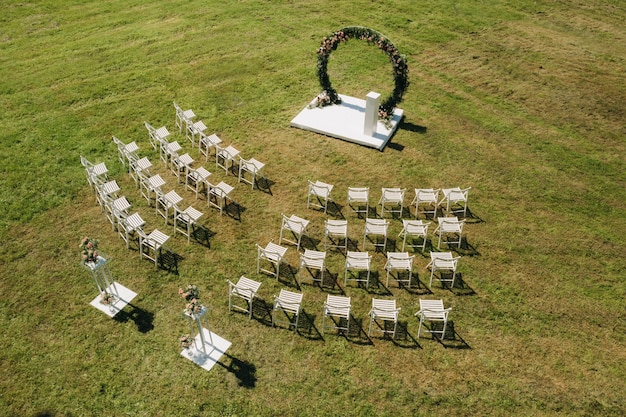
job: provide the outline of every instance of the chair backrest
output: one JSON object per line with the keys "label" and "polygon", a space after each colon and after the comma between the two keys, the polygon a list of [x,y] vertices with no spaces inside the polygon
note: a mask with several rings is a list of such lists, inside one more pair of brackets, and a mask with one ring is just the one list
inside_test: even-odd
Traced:
{"label": "chair backrest", "polygon": [[388,300],[384,299],[380,299],[372,298],[372,312],[379,314],[383,314],[387,313],[396,317],[399,310],[396,306],[396,300],[394,299]]}
{"label": "chair backrest", "polygon": [[261,282],[255,281],[248,278],[242,275],[239,280],[235,286],[238,290],[242,290],[249,291],[252,296],[257,293],[261,285]]}
{"label": "chair backrest", "polygon": [[382,188],[382,193],[381,200],[391,202],[401,202],[404,200],[404,196],[406,189],[398,188]]}
{"label": "chair backrest", "polygon": [[287,309],[293,311],[299,311],[301,303],[303,298],[303,294],[289,291],[284,289],[281,289],[280,293],[277,299],[277,304],[281,306],[283,309]]}
{"label": "chair backrest", "polygon": [[428,310],[431,311],[442,311],[446,309],[444,309],[443,300],[428,300],[420,299],[420,311]]}

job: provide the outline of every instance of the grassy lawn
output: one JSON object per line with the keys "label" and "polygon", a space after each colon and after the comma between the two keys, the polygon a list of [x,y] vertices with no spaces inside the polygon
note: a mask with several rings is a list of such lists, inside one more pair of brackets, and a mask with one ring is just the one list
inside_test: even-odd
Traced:
{"label": "grassy lawn", "polygon": [[[373,416],[424,415],[621,416],[626,414],[626,243],[626,104],[626,10],[622,1],[374,1],[197,1],[3,2],[0,35],[0,272],[0,416],[160,415],[167,416]],[[429,289],[428,250],[414,259],[418,288],[385,287],[384,254],[374,253],[373,270],[380,281],[368,289],[343,284],[344,256],[329,252],[327,269],[339,284],[322,288],[307,281],[293,282],[300,256],[291,245],[281,281],[256,272],[256,246],[278,239],[282,212],[311,220],[306,246],[322,248],[325,213],[306,208],[307,179],[334,183],[333,195],[349,222],[349,236],[361,249],[363,222],[345,208],[346,189],[351,186],[370,186],[372,207],[378,201],[381,187],[407,187],[407,207],[415,188],[472,187],[459,269],[463,285],[443,289],[437,280]],[[319,91],[315,53],[324,35],[353,24],[384,32],[408,59],[411,84],[401,105],[406,118],[383,153],[290,127],[289,122]],[[172,189],[204,214],[201,223],[212,233],[208,245],[172,236],[167,247],[178,259],[174,269],[157,268],[119,238],[101,212],[80,165],[80,155],[105,164],[133,206],[147,222],[144,230],[174,233],[149,206],[118,159],[112,136],[135,142]],[[179,185],[150,146],[143,122],[167,127],[200,167],[205,160],[175,128],[173,101],[193,111],[228,144],[233,144],[246,157],[263,161],[271,192],[253,190],[206,162],[213,179],[234,185],[233,199],[240,207],[238,218],[222,215]],[[391,66],[377,48],[352,39],[333,52],[328,70],[338,93],[361,97],[372,89],[386,96],[392,87]],[[210,373],[182,358],[176,339],[188,330],[178,287],[198,284],[213,330],[233,344]],[[88,304],[98,293],[79,260],[79,242],[85,235],[98,238],[116,279],[139,296],[113,321]],[[443,299],[451,311],[455,339],[417,338],[419,297]],[[281,288],[304,292],[304,323],[299,333],[271,327],[270,306]],[[321,331],[322,305],[328,293],[351,296],[355,331],[347,337]],[[401,328],[397,338],[366,337],[372,297],[397,299]],[[228,310],[227,279],[235,281],[242,275],[262,282],[253,319]],[[397,244],[402,221],[391,220],[391,245]]]}

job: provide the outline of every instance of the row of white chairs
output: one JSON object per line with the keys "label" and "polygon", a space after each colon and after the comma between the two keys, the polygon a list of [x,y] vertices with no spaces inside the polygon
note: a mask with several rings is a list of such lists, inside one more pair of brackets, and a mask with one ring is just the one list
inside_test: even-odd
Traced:
{"label": "row of white chairs", "polygon": [[[265,164],[254,158],[246,159],[240,156],[240,151],[232,145],[223,146],[223,141],[215,133],[211,134],[207,134],[207,127],[202,120],[195,121],[196,114],[190,109],[184,110],[174,101],[176,127],[177,126],[181,133],[184,128],[187,139],[191,142],[192,147],[196,146],[196,137],[200,153],[204,155],[207,163],[213,149],[215,153],[216,168],[224,169],[227,176],[232,167],[237,167],[239,182],[244,182],[250,184],[252,188],[257,184],[258,177],[262,176],[262,170]],[[246,174],[252,178],[246,178]]]}
{"label": "row of white chairs", "polygon": [[96,199],[107,219],[112,225],[113,230],[117,230],[119,235],[126,243],[127,249],[129,249],[131,240],[136,240],[139,248],[140,257],[150,259],[157,267],[162,247],[170,237],[156,229],[147,235],[143,230],[145,223],[138,212],[130,214],[131,204],[125,196],[120,196],[120,188],[116,180],[110,180],[107,174],[108,170],[105,163],[93,164],[81,155],[81,163],[85,167],[88,181],[96,195]]}
{"label": "row of white chairs", "polygon": [[[335,329],[346,336],[350,335],[350,324],[353,320],[352,313],[351,297],[328,294],[322,309],[322,334],[328,329]],[[377,332],[384,333],[390,333],[395,339],[398,326],[400,310],[396,305],[396,299],[382,299],[372,298],[372,305],[368,315],[370,319],[368,330],[368,338]],[[272,325],[285,324],[289,330],[292,326],[297,331],[302,310],[303,293],[281,289],[279,295],[274,297],[272,313]],[[419,317],[418,337],[420,337],[423,326],[426,331],[443,339],[445,335],[449,312],[452,308],[444,308],[443,300],[434,300],[420,299],[420,310],[414,314]],[[229,311],[236,310],[247,313],[251,320],[253,313],[253,304],[262,283],[242,276],[241,276],[236,284],[228,280],[229,290]],[[384,322],[393,322],[393,329],[388,329]],[[433,326],[436,321],[442,323],[442,328]],[[426,327],[424,322],[430,322],[430,327]]]}
{"label": "row of white chairs", "polygon": [[[430,261],[426,266],[426,270],[430,270],[430,277],[429,286],[432,287],[433,279],[438,279],[442,284],[447,283],[453,289],[457,272],[459,256],[454,256],[452,252],[432,252],[430,254]],[[400,284],[404,284],[410,289],[413,281],[414,257],[407,252],[388,252],[384,268],[386,272],[386,286],[389,287],[390,278],[395,279]],[[349,281],[362,282],[369,289],[372,266],[372,256],[366,251],[347,251],[344,268],[344,286],[347,286]],[[296,279],[302,281],[309,278],[314,282],[324,285],[324,275],[327,270],[326,262],[327,252],[307,249],[300,256],[299,266]],[[279,279],[281,264],[285,263],[285,258],[288,248],[284,246],[278,245],[270,241],[264,248],[257,244],[257,273],[265,273]]]}
{"label": "row of white chairs", "polygon": [[[388,219],[366,218],[363,230],[362,249],[366,250],[371,246],[376,250],[386,251],[390,223]],[[429,227],[431,223],[423,220],[413,220],[403,219],[403,227],[398,236],[402,241],[402,252],[407,247],[424,251],[426,247]],[[442,240],[450,247],[455,246],[460,249],[465,220],[461,220],[456,217],[440,217],[436,219],[438,224],[433,233],[437,238],[437,249],[441,247]],[[296,215],[287,216],[281,213],[282,222],[279,240],[279,245],[284,241],[295,245],[300,250],[302,238],[306,235],[310,221]],[[325,250],[332,249],[347,250],[349,241],[348,230],[348,220],[344,219],[336,220],[326,219],[324,230],[324,246]]]}
{"label": "row of white chairs", "polygon": [[[467,204],[470,187],[463,189],[459,187],[441,189],[414,189],[415,195],[409,206],[415,208],[415,218],[421,213],[436,218],[440,207],[446,216],[453,214],[461,213],[464,218],[467,213]],[[405,205],[406,188],[388,188],[382,187],[381,196],[378,202],[381,212],[381,217],[388,213],[402,217]],[[308,181],[307,208],[318,208],[327,213],[328,204],[333,201],[331,195],[334,186],[320,181]],[[348,187],[346,204],[349,209],[359,215],[369,216],[370,204],[369,187]]]}

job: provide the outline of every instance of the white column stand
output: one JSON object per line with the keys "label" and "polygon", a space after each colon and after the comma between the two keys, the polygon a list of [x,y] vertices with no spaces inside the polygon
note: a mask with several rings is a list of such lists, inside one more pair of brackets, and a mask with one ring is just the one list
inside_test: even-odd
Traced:
{"label": "white column stand", "polygon": [[378,121],[378,113],[380,98],[381,94],[373,92],[369,92],[366,96],[366,103],[364,125],[364,134],[368,136],[373,136],[377,129],[376,129]]}

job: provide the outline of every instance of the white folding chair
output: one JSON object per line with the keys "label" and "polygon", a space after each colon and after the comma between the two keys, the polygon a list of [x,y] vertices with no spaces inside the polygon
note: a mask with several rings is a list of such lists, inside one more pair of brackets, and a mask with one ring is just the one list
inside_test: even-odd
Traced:
{"label": "white folding chair", "polygon": [[205,155],[206,160],[208,163],[208,160],[211,148],[216,149],[216,146],[221,145],[222,141],[216,134],[212,134],[208,136],[201,133],[199,141],[199,149],[201,153]]}
{"label": "white folding chair", "polygon": [[411,220],[403,219],[403,228],[397,237],[402,238],[403,243],[402,246],[402,251],[404,251],[406,246],[414,248],[421,248],[422,253],[425,249],[428,229],[430,222],[425,222],[421,220]]}
{"label": "white folding chair", "polygon": [[140,246],[138,233],[143,230],[141,228],[145,225],[145,221],[142,218],[137,212],[128,216],[120,218],[117,224],[118,226],[118,233],[121,238],[126,242],[127,249],[130,249],[130,241],[135,239],[138,243],[139,248]]}
{"label": "white folding chair", "polygon": [[175,216],[177,205],[181,203],[183,199],[175,190],[172,190],[167,193],[163,193],[160,189],[156,190],[155,207],[156,214],[161,215],[165,220],[165,224],[167,225],[171,216],[173,221]]}
{"label": "white folding chair", "polygon": [[[407,283],[407,287],[410,288],[411,286],[412,272],[414,256],[410,256],[407,252],[387,252],[387,261],[385,265],[385,269],[387,272],[386,286],[389,287],[389,278],[393,275],[393,271],[397,272],[396,279],[400,285],[402,283]],[[401,278],[401,272],[407,272],[409,276],[405,279]]]}
{"label": "white folding chair", "polygon": [[213,185],[209,184],[208,189],[207,198],[209,207],[213,206],[219,209],[221,216],[226,207],[228,199],[232,201],[230,194],[235,188],[227,184],[222,181],[218,185]]}
{"label": "white folding chair", "polygon": [[204,214],[191,206],[182,211],[175,205],[174,208],[174,237],[177,231],[188,237],[188,244],[190,241],[190,237],[192,233],[195,228],[198,221]]}
{"label": "white folding chair", "polygon": [[466,215],[469,190],[472,188],[470,187],[463,189],[459,187],[453,187],[455,188],[442,189],[443,197],[439,204],[441,206],[445,206],[446,214],[448,216],[452,213],[462,212],[463,217],[467,216]]}
{"label": "white folding chair", "polygon": [[[288,217],[281,213],[282,219],[282,223],[279,241],[279,246],[283,241],[293,244],[297,246],[297,250],[300,250],[300,246],[302,237],[306,232],[306,229],[309,223],[309,221],[299,217],[295,215]],[[284,237],[283,232],[286,231],[291,232],[293,237],[294,238],[290,238]]]}
{"label": "white folding chair", "polygon": [[465,220],[460,220],[456,217],[438,217],[438,225],[434,232],[438,237],[438,243],[437,247],[440,248],[442,238],[445,237],[448,247],[451,247],[451,245],[456,244],[459,249],[462,241],[462,233]]}
{"label": "white folding chair", "polygon": [[[229,312],[234,309],[248,313],[251,320],[253,313],[253,302],[261,285],[261,282],[252,280],[242,275],[236,284],[227,279],[229,286]],[[242,299],[246,302],[246,306],[244,307],[238,305],[233,302],[233,297]]]}
{"label": "white folding chair", "polygon": [[179,156],[178,154],[172,154],[170,166],[171,171],[177,178],[177,183],[182,183],[181,178],[186,179],[187,174],[195,160],[187,153],[184,154]]}
{"label": "white folding chair", "polygon": [[347,252],[348,238],[348,220],[332,220],[328,219],[325,223],[324,246],[325,250],[328,250],[330,248],[342,249]]}
{"label": "white folding chair", "polygon": [[128,161],[138,159],[137,153],[136,153],[139,149],[138,145],[133,141],[127,144],[126,144],[113,135],[112,137],[113,141],[116,145],[118,150],[118,158],[124,167]]}
{"label": "white folding chair", "polygon": [[108,170],[104,162],[99,163],[95,164],[91,162],[84,157],[80,156],[82,166],[85,168],[86,176],[88,182],[91,188],[97,191],[96,189],[97,185],[100,185],[108,181]]}
{"label": "white folding chair", "polygon": [[[452,252],[431,252],[430,254],[431,260],[426,268],[431,270],[429,286],[432,286],[432,280],[438,270],[439,274],[438,278],[442,284],[446,282],[450,283],[451,288],[453,289],[459,257],[454,257]],[[441,273],[443,272],[451,273],[451,277],[445,276]]]}
{"label": "white folding chair", "polygon": [[[396,308],[396,300],[390,300],[378,299],[372,298],[372,307],[369,313],[370,319],[368,334],[368,337],[372,335],[373,331],[377,331],[384,334],[391,333],[394,339],[396,335],[399,315],[400,308]],[[393,323],[393,330],[388,330],[386,325],[389,321]],[[380,329],[373,329],[374,324],[378,325]]]}
{"label": "white folding chair", "polygon": [[415,208],[415,217],[417,218],[420,212],[424,214],[424,215],[431,214],[433,218],[437,217],[437,210],[439,202],[439,189],[421,189],[415,188],[415,196],[411,203]]}
{"label": "white folding chair", "polygon": [[219,145],[215,145],[216,155],[216,167],[224,169],[227,176],[231,168],[231,167],[235,165],[238,157],[241,152],[235,148],[231,145],[226,147],[222,147]]}
{"label": "white folding chair", "polygon": [[308,271],[311,277],[314,282],[319,282],[321,287],[323,285],[323,281],[325,265],[326,252],[317,251],[308,249],[305,249],[305,253],[300,255],[300,261],[299,276],[301,276],[303,271]]}
{"label": "white folding chair", "polygon": [[162,186],[166,184],[166,183],[158,173],[152,176],[144,179],[140,182],[140,187],[141,193],[146,199],[149,205],[151,205],[152,198],[152,194],[155,194],[155,201],[157,191],[160,191]]}
{"label": "white folding chair", "polygon": [[367,218],[369,213],[369,187],[348,187],[347,206],[355,213],[360,217],[361,213],[365,214],[365,218]]}
{"label": "white folding chair", "polygon": [[367,248],[368,244],[371,244],[376,251],[379,248],[384,251],[386,247],[387,239],[387,233],[389,225],[389,221],[384,219],[379,219],[367,218],[366,221],[364,231],[363,248],[364,252]]}
{"label": "white folding chair", "polygon": [[157,229],[154,229],[148,236],[140,229],[137,230],[139,237],[140,255],[143,259],[144,257],[154,262],[156,269],[158,266],[158,262],[161,256],[164,245],[170,237]]}
{"label": "white folding chair", "polygon": [[[244,182],[250,184],[253,190],[257,180],[257,176],[261,176],[261,171],[265,164],[259,161],[254,158],[247,160],[240,158],[239,163],[239,182]],[[251,178],[247,179],[245,175],[247,171],[250,174]]]}
{"label": "white folding chair", "polygon": [[176,102],[172,102],[175,108],[176,115],[175,116],[175,124],[179,129],[180,134],[187,123],[192,121],[192,119],[196,116],[192,109],[183,110]]}
{"label": "white folding chair", "polygon": [[186,176],[186,187],[195,192],[196,198],[197,201],[200,192],[208,193],[208,189],[209,185],[208,178],[212,175],[207,169],[201,166],[196,169],[189,169]]}
{"label": "white folding chair", "polygon": [[195,139],[197,135],[199,141],[201,137],[204,133],[206,131],[207,127],[202,120],[200,120],[195,122],[191,121],[186,125],[186,135],[187,139],[191,142],[193,148],[195,145]]}
{"label": "white folding chair", "polygon": [[[322,333],[325,334],[325,329],[336,329],[341,332],[346,332],[343,334],[349,335],[351,306],[351,297],[337,296],[328,294],[327,299],[323,306],[322,327]],[[328,325],[325,322],[328,317],[332,323]]]}
{"label": "white folding chair", "polygon": [[308,179],[308,187],[307,208],[313,207],[322,208],[325,214],[327,211],[328,203],[331,199],[331,192],[333,188],[333,185],[318,181],[313,182]]}
{"label": "white folding chair", "polygon": [[[302,293],[297,293],[281,289],[279,296],[275,298],[272,319],[272,325],[275,326],[279,323],[287,324],[288,328],[294,325],[294,330],[297,331],[300,312],[303,295]],[[276,317],[281,312],[285,314],[285,319]]]}
{"label": "white folding chair", "polygon": [[131,177],[135,182],[137,188],[141,188],[141,182],[151,176],[150,169],[153,166],[147,157],[143,157],[135,160],[130,158],[129,162],[129,173]]}
{"label": "white folding chair", "polygon": [[[372,256],[367,252],[363,252],[347,251],[346,256],[345,270],[344,281],[344,285],[347,286],[348,279],[358,282],[366,282],[366,288],[369,288],[371,262]],[[362,279],[360,273],[365,272],[366,278]]]}
{"label": "white folding chair", "polygon": [[381,206],[381,217],[385,217],[385,212],[391,213],[393,217],[396,212],[401,218],[404,204],[404,196],[406,189],[400,188],[382,188],[382,192],[381,197],[378,204]]}
{"label": "white folding chair", "polygon": [[162,126],[159,128],[155,129],[153,126],[146,122],[143,122],[148,132],[149,136],[149,140],[154,149],[156,150],[162,140],[167,140],[170,134],[166,127]]}
{"label": "white folding chair", "polygon": [[[440,340],[444,340],[449,313],[452,308],[444,308],[443,301],[441,300],[424,300],[420,299],[420,310],[414,314],[419,317],[420,321],[418,331],[418,338],[420,337],[421,331],[425,321],[430,321],[430,329],[424,331],[430,332],[433,336],[438,333],[440,336]],[[437,322],[442,324],[442,330],[435,330],[433,325]]]}
{"label": "white folding chair", "polygon": [[[262,247],[257,244],[257,273],[263,272],[275,276],[278,281],[280,271],[280,265],[288,248],[276,244],[270,241],[265,248]],[[262,260],[271,264],[274,270],[265,269],[261,267]]]}

